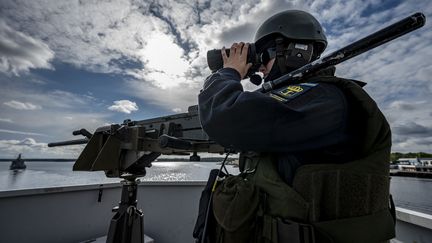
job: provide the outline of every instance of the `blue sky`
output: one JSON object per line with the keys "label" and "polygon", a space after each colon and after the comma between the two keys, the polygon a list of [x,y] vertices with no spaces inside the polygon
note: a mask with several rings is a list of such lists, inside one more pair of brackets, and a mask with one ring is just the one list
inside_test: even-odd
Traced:
{"label": "blue sky", "polygon": [[[210,72],[207,67],[205,57],[207,50],[231,45],[234,41],[251,42],[258,26],[268,17],[284,9],[301,9],[312,13],[324,26],[329,44],[325,55],[415,12],[422,11],[430,19],[432,11],[432,2],[419,0],[391,1],[366,0],[362,1],[329,0],[303,1],[189,1],[142,1],[128,0],[106,1],[41,1],[0,0],[0,157],[12,157],[21,152],[27,157],[76,157],[83,148],[79,146],[52,149],[45,146],[49,142],[74,138],[70,132],[83,127],[92,131],[98,126],[121,122],[127,118],[138,120],[187,111],[187,107],[197,103],[197,95],[205,78]],[[390,122],[393,132],[393,151],[419,151],[432,152],[432,81],[432,32],[428,20],[426,26],[410,34],[338,66],[336,75],[368,82],[366,89],[376,101]],[[245,89],[255,89],[245,81]]]}

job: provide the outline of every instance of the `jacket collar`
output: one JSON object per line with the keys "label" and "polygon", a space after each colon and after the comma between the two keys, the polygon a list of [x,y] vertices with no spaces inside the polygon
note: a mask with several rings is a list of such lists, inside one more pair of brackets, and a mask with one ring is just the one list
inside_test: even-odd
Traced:
{"label": "jacket collar", "polygon": [[[324,76],[335,76],[336,67],[335,66],[331,66],[324,69],[319,70],[313,74],[311,75],[312,79],[318,78]],[[350,81],[354,82],[355,83],[361,87],[364,87],[367,83],[362,81],[350,79]]]}

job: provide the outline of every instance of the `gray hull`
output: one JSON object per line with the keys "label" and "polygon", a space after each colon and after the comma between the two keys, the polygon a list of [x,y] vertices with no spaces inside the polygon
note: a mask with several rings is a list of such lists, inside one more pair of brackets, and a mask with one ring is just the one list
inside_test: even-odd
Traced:
{"label": "gray hull", "polygon": [[[111,209],[119,203],[121,188],[119,184],[106,184],[104,185],[92,185],[36,189],[0,192],[0,242],[13,242],[17,243],[34,242],[54,243],[61,242],[80,242],[98,238],[106,235],[112,215]],[[198,201],[205,182],[142,182],[138,190],[138,205],[144,212],[144,226],[145,234],[153,238],[155,243],[182,243],[193,242],[192,233],[198,210]],[[397,238],[392,242],[431,242],[432,236],[432,216],[398,208]],[[99,193],[102,189],[102,195],[99,202]]]}

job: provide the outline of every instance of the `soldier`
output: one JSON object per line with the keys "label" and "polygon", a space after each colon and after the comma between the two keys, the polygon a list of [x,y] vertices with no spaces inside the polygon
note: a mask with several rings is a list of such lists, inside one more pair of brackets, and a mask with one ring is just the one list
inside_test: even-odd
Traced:
{"label": "soldier", "polygon": [[[209,230],[209,242],[382,242],[394,238],[394,215],[389,208],[389,168],[391,141],[391,133],[388,123],[376,104],[361,88],[364,83],[334,76],[335,66],[310,75],[299,81],[266,93],[244,91],[240,81],[244,78],[251,66],[246,60],[249,43],[235,43],[231,46],[229,56],[222,48],[223,68],[208,77],[199,96],[199,112],[203,128],[211,138],[224,146],[241,151],[240,158],[241,175],[237,176],[228,176],[213,194],[213,212],[217,227]],[[309,13],[297,10],[287,10],[270,17],[258,29],[255,36],[255,44],[262,63],[260,70],[264,75],[264,81],[272,80],[319,58],[327,45],[325,34],[319,22]]]}

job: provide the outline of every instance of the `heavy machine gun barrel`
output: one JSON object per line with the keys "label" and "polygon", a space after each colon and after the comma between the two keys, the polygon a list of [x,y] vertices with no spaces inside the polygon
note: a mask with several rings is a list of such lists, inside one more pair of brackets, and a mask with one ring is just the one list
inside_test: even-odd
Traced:
{"label": "heavy machine gun barrel", "polygon": [[402,36],[425,25],[426,18],[423,13],[416,13],[380,30],[340,49],[324,57],[295,70],[272,81],[265,82],[258,91],[265,93],[270,91],[284,84],[301,79],[308,75],[325,68],[338,64],[386,43],[392,40]]}
{"label": "heavy machine gun barrel", "polygon": [[77,130],[72,132],[72,133],[74,136],[81,135],[85,136],[87,138],[83,139],[71,140],[59,142],[48,143],[48,147],[67,146],[71,145],[86,144],[91,139],[92,135],[92,134],[85,129],[83,128],[84,129]]}
{"label": "heavy machine gun barrel", "polygon": [[59,142],[48,143],[48,147],[66,146],[73,145],[84,144],[88,143],[89,139],[78,139],[74,140],[71,140]]}

